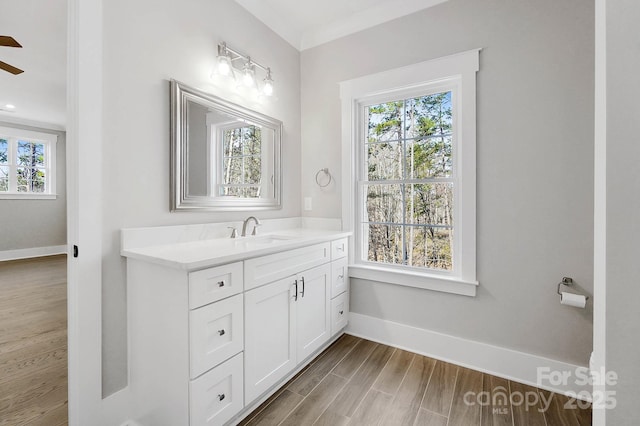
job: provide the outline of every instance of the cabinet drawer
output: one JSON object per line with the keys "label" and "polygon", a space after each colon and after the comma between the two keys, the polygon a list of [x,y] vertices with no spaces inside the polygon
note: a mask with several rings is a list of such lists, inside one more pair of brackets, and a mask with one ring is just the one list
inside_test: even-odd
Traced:
{"label": "cabinet drawer", "polygon": [[239,294],[230,298],[190,311],[189,325],[190,341],[190,369],[191,379],[196,377],[243,350],[244,338],[243,305],[243,295]]}
{"label": "cabinet drawer", "polygon": [[222,425],[241,411],[244,405],[243,398],[243,354],[240,353],[204,375],[190,382],[190,426],[212,426]]}
{"label": "cabinet drawer", "polygon": [[243,267],[242,262],[235,263],[207,269],[189,273],[189,308],[194,309],[216,301],[239,293],[243,291]]}
{"label": "cabinet drawer", "polygon": [[343,293],[347,290],[348,286],[349,279],[348,274],[348,260],[346,257],[331,263],[331,297],[333,298]]}
{"label": "cabinet drawer", "polygon": [[349,293],[345,292],[335,298],[331,300],[331,334],[334,335],[347,325],[348,321],[349,305]]}
{"label": "cabinet drawer", "polygon": [[294,275],[300,271],[308,269],[329,262],[330,256],[330,243],[323,243],[286,251],[256,258],[245,260],[244,265],[245,289],[247,290]]}
{"label": "cabinet drawer", "polygon": [[347,237],[342,239],[336,240],[331,242],[331,260],[334,260],[346,257],[348,252],[348,241]]}

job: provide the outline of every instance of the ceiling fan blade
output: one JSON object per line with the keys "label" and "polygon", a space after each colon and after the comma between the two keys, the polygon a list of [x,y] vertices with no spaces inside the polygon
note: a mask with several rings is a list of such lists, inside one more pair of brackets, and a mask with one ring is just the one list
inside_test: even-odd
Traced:
{"label": "ceiling fan blade", "polygon": [[0,46],[3,46],[20,48],[22,47],[13,37],[7,36],[0,36]]}
{"label": "ceiling fan blade", "polygon": [[20,69],[1,61],[0,62],[0,69],[4,70],[10,73],[15,75],[23,73],[24,71]]}

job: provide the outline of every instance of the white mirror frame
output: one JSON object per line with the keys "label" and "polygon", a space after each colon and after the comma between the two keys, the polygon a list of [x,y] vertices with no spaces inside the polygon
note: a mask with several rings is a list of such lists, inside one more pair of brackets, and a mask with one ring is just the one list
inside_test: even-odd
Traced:
{"label": "white mirror frame", "polygon": [[[171,128],[171,211],[241,211],[277,209],[281,208],[281,154],[282,122],[276,119],[246,108],[189,86],[175,80],[170,80]],[[188,159],[187,155],[188,143],[187,106],[188,101],[221,111],[226,114],[272,129],[274,133],[274,177],[274,198],[237,198],[198,196],[188,195]]]}

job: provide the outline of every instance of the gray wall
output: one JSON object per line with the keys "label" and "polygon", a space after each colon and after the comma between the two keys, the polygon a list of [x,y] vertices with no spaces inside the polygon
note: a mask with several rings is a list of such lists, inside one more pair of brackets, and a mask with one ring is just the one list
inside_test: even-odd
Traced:
{"label": "gray wall", "polygon": [[[126,301],[125,260],[119,256],[120,228],[239,220],[243,213],[169,212],[169,79],[173,78],[274,117],[283,121],[283,209],[259,213],[260,218],[300,216],[300,75],[299,52],[276,35],[232,0],[111,0],[104,3],[104,166],[103,189],[103,393],[108,395],[126,385]],[[210,78],[216,55],[216,44],[224,40],[232,47],[248,54],[255,60],[271,67],[276,84],[277,100],[271,103],[258,104],[215,86]]]}
{"label": "gray wall", "polygon": [[640,310],[637,305],[640,295],[640,263],[638,259],[640,235],[640,168],[637,163],[640,158],[640,145],[637,140],[640,133],[640,81],[637,76],[640,65],[640,34],[637,29],[640,18],[640,4],[635,0],[607,0],[606,12],[607,16],[607,179],[606,316],[606,370],[618,373],[619,383],[606,389],[616,392],[617,408],[606,412],[607,425],[640,425],[640,412],[638,408],[638,384],[640,380],[640,365],[638,361],[638,349],[640,345]]}
{"label": "gray wall", "polygon": [[[338,85],[340,81],[480,47],[480,70],[477,76],[477,276],[480,283],[477,297],[473,298],[353,279],[351,311],[572,363],[586,365],[592,348],[592,308],[581,310],[560,305],[555,285],[564,276],[571,276],[582,290],[591,294],[593,275],[593,163],[594,7],[591,1],[573,0],[514,1],[510,0],[451,0],[442,4],[301,53],[302,84],[303,196],[313,196],[314,211],[303,214],[321,217],[340,217],[340,105]],[[327,190],[319,190],[312,179],[317,169],[329,166],[339,184]]]}
{"label": "gray wall", "polygon": [[0,227],[1,231],[0,244],[0,251],[66,245],[66,239],[66,154],[65,133],[41,128],[14,124],[0,121],[0,126],[17,128],[54,134],[58,135],[56,162],[56,188],[58,196],[55,200],[0,200]]}

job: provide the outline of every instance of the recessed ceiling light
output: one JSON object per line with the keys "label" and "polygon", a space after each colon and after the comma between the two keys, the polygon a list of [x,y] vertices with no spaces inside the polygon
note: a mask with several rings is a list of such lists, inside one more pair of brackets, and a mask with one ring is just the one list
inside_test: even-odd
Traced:
{"label": "recessed ceiling light", "polygon": [[6,103],[5,108],[10,109],[14,109],[16,108],[15,105],[11,104],[7,104]]}

